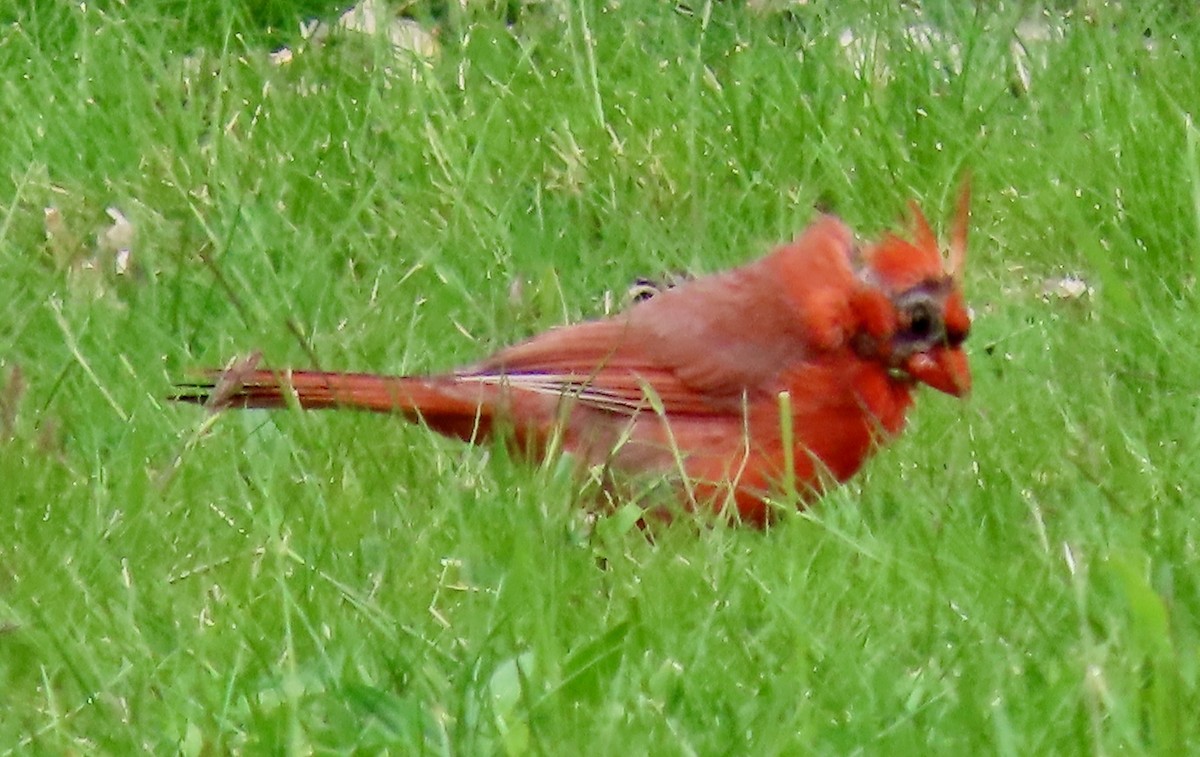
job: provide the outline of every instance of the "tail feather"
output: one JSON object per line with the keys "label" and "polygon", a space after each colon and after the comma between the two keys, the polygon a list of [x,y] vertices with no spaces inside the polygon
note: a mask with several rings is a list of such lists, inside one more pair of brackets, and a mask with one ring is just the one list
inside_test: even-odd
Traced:
{"label": "tail feather", "polygon": [[230,408],[284,408],[295,402],[304,409],[348,408],[400,414],[412,420],[421,420],[442,433],[469,439],[490,431],[492,404],[476,390],[468,393],[450,377],[408,377],[310,371],[285,371],[253,370],[238,374],[214,369],[198,381],[179,384],[171,400],[205,405],[215,410]]}

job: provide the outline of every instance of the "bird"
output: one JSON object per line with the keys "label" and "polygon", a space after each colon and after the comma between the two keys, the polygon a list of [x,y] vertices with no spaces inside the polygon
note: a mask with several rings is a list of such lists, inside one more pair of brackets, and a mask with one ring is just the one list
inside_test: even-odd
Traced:
{"label": "bird", "polygon": [[658,511],[708,511],[742,524],[766,527],[784,511],[807,507],[832,485],[850,479],[877,449],[900,434],[919,385],[956,397],[968,395],[972,377],[964,348],[972,318],[962,291],[969,220],[970,184],[962,183],[946,256],[919,205],[910,201],[911,234],[885,232],[875,241],[859,241],[844,221],[829,213],[818,216],[799,236],[758,259],[725,271],[683,280],[608,317],[552,328],[464,367],[420,376],[257,368],[258,357],[230,368],[202,371],[198,380],[177,384],[172,400],[205,405],[214,411],[235,408],[354,409],[394,414],[446,436],[477,444],[497,437],[534,460],[565,452],[590,469],[627,477],[656,476],[668,481],[676,504]]}

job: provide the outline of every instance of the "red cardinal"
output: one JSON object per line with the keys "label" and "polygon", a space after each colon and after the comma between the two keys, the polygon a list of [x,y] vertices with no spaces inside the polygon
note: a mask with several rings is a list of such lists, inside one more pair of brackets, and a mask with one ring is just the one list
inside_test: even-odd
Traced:
{"label": "red cardinal", "polygon": [[559,446],[585,463],[635,473],[666,474],[674,479],[686,508],[735,506],[741,521],[761,525],[770,519],[769,497],[790,488],[810,500],[829,481],[852,477],[877,445],[900,432],[917,383],[957,396],[967,394],[972,379],[962,346],[971,323],[960,288],[966,247],[969,188],[964,185],[952,233],[948,263],[944,265],[933,231],[915,203],[913,241],[887,234],[877,243],[859,245],[845,224],[829,214],[815,221],[796,241],[742,267],[682,283],[608,318],[552,329],[466,367],[442,374],[413,376],[237,369],[210,372],[208,381],[183,386],[174,399],[220,407],[279,408],[294,401],[304,408],[352,408],[395,413],[446,435],[477,443],[496,432],[537,456]]}

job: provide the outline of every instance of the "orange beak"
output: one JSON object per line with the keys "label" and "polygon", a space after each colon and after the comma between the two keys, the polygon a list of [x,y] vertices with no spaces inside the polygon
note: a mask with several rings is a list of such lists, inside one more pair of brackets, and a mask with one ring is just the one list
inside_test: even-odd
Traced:
{"label": "orange beak", "polygon": [[904,361],[903,370],[915,380],[947,394],[960,398],[970,392],[971,385],[971,375],[966,355],[960,347],[939,346],[927,352],[913,354]]}

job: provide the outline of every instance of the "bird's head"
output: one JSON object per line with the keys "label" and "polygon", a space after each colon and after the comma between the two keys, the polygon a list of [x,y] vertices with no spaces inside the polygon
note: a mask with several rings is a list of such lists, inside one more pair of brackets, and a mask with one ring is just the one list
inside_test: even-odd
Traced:
{"label": "bird's head", "polygon": [[898,380],[925,384],[951,395],[962,396],[970,391],[971,375],[963,344],[969,333],[971,318],[961,290],[966,251],[970,195],[969,184],[964,183],[952,229],[948,256],[943,258],[935,235],[921,210],[913,202],[913,232],[911,241],[890,234],[862,250],[858,275],[863,282],[885,296],[893,310],[895,327],[882,344],[874,345],[876,354],[886,360],[889,371]]}

